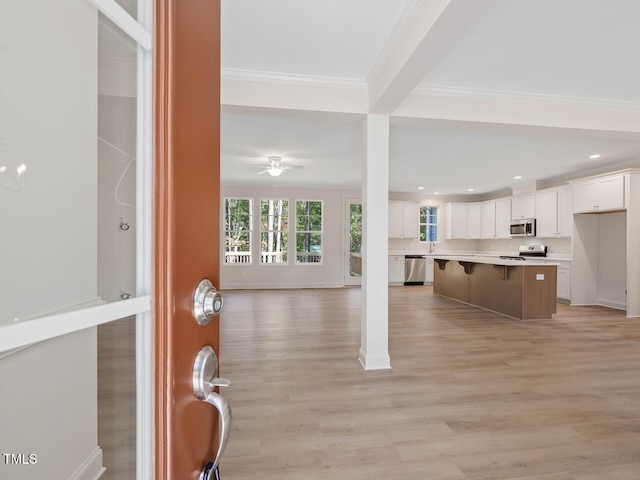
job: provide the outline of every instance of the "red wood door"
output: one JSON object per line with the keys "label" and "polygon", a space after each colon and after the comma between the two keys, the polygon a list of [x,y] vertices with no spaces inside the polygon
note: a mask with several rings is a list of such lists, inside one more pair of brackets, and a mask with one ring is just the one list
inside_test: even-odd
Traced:
{"label": "red wood door", "polygon": [[196,354],[205,345],[210,345],[219,353],[219,316],[205,327],[197,325],[192,312],[194,290],[201,279],[209,279],[214,285],[219,286],[220,238],[219,138],[220,120],[220,0],[156,0],[154,115],[155,122],[154,221],[154,275],[155,447],[155,478],[159,480],[180,479],[197,479],[202,469],[216,455],[219,418],[216,408],[194,397],[192,385],[192,373]]}

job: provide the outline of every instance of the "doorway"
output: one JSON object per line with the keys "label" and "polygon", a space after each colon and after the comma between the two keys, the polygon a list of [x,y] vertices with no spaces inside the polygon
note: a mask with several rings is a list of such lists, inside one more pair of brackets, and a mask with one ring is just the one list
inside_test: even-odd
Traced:
{"label": "doorway", "polygon": [[362,203],[361,199],[351,198],[345,199],[345,223],[346,227],[344,273],[344,285],[361,285],[362,269]]}

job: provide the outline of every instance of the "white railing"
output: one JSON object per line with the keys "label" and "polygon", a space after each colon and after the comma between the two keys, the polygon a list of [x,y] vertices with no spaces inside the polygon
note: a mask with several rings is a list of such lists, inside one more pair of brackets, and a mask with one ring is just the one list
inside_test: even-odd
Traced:
{"label": "white railing", "polygon": [[250,252],[225,252],[225,263],[230,264],[250,264],[252,256]]}
{"label": "white railing", "polygon": [[[252,254],[249,252],[225,252],[225,264],[252,264]],[[261,263],[266,264],[279,264],[288,263],[286,258],[287,252],[261,252]],[[321,253],[305,252],[298,252],[296,255],[296,263],[321,263]]]}

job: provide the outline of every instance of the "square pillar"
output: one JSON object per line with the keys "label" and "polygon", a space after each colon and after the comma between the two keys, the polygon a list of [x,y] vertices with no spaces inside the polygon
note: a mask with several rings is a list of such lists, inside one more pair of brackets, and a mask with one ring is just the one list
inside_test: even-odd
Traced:
{"label": "square pillar", "polygon": [[368,115],[364,127],[364,152],[362,193],[363,223],[362,248],[362,276],[361,341],[359,359],[365,370],[384,369],[391,368],[388,350],[388,187],[389,165],[389,115]]}

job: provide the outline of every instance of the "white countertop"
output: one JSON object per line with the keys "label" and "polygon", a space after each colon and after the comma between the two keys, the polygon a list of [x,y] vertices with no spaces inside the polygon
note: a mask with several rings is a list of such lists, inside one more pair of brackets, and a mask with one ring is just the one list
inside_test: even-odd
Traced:
{"label": "white countertop", "polygon": [[[497,252],[477,251],[455,251],[447,250],[430,252],[423,250],[389,250],[388,255],[423,255],[429,258],[448,258],[453,256],[470,257],[482,257],[495,260],[504,255],[511,256],[517,256],[519,252],[509,252],[501,251]],[[525,262],[515,260],[518,264],[525,263],[533,264],[534,261],[545,262],[572,262],[572,254],[566,254],[548,253],[546,257],[540,258],[536,260],[525,260]],[[483,263],[492,263],[488,261]]]}
{"label": "white countertop", "polygon": [[524,260],[515,260],[503,259],[499,256],[479,255],[474,254],[470,255],[462,255],[432,254],[434,259],[440,259],[452,261],[456,261],[488,264],[504,266],[530,266],[543,265],[547,266],[560,265],[557,261],[552,260],[547,257],[545,258],[527,258]]}

